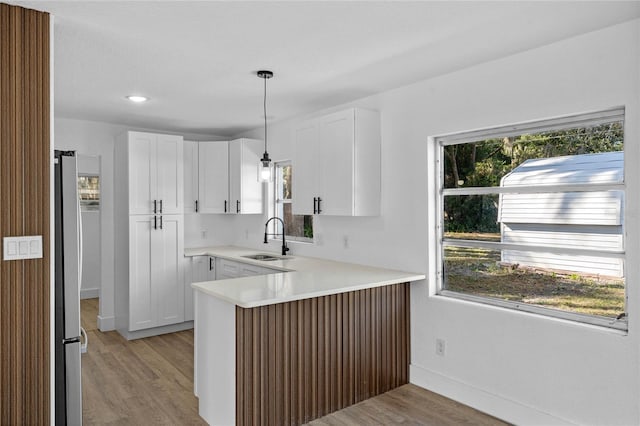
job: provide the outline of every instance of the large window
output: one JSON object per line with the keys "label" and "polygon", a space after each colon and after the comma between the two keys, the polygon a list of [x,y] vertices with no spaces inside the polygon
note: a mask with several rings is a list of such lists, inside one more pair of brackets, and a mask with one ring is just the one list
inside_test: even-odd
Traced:
{"label": "large window", "polygon": [[[274,194],[274,209],[275,215],[284,221],[286,238],[290,240],[308,242],[313,242],[313,216],[309,215],[294,215],[292,209],[292,198],[293,172],[291,161],[275,162],[275,176],[274,183],[275,187]],[[277,222],[273,225],[279,227]],[[279,228],[277,232],[280,232]]]}
{"label": "large window", "polygon": [[439,153],[437,239],[439,294],[614,328],[626,329],[625,308],[625,255],[624,208],[625,194],[624,171],[624,110],[620,108],[596,113],[458,134],[436,138]]}

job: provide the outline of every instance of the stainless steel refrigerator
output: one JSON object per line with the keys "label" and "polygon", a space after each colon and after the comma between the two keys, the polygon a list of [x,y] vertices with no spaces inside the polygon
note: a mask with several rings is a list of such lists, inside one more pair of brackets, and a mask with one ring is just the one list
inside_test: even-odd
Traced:
{"label": "stainless steel refrigerator", "polygon": [[55,411],[56,425],[82,425],[81,351],[80,294],[82,267],[82,247],[81,220],[78,193],[77,165],[75,151],[55,151],[54,161],[55,209]]}

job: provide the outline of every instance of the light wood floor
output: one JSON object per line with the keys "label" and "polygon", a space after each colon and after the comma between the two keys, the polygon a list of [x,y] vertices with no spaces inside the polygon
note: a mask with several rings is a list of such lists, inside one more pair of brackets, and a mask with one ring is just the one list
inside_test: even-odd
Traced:
{"label": "light wood floor", "polygon": [[[97,330],[98,299],[81,300],[81,321],[89,337],[89,351],[82,356],[83,400],[83,420],[85,425],[206,425],[198,415],[197,400],[193,394],[193,330],[131,341],[127,341],[115,331],[103,333]],[[413,385],[409,384],[311,422],[314,426],[339,425],[504,425],[507,424],[456,402]]]}
{"label": "light wood floor", "polygon": [[414,385],[407,384],[381,395],[364,401],[308,423],[313,426],[347,426],[366,425],[370,426],[385,425],[420,425],[449,426],[472,425],[476,426],[503,425],[509,424],[469,407]]}
{"label": "light wood floor", "polygon": [[85,425],[206,425],[198,415],[197,400],[193,393],[193,331],[191,330],[143,339],[128,341],[115,331],[103,333],[97,330],[98,299],[81,300],[81,321],[89,337],[88,352],[82,355],[83,419]]}

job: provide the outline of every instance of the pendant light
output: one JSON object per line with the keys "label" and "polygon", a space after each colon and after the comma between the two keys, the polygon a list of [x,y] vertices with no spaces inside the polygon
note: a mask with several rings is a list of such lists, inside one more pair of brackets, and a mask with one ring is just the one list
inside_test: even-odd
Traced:
{"label": "pendant light", "polygon": [[263,156],[258,165],[258,180],[261,182],[270,182],[272,179],[272,173],[271,160],[267,151],[267,122],[266,99],[266,85],[267,79],[273,78],[273,71],[262,70],[257,72],[257,77],[264,79],[264,100],[263,104],[264,112],[264,146],[265,148]]}

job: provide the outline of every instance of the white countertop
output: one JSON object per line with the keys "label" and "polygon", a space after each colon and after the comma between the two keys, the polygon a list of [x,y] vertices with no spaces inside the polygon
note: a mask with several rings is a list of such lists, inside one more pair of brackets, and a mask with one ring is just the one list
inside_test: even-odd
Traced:
{"label": "white countertop", "polygon": [[237,261],[283,271],[278,273],[212,281],[193,283],[192,288],[244,308],[249,308],[370,288],[425,279],[425,275],[413,273],[293,255],[284,256],[282,260],[264,261],[249,259],[241,256],[261,253],[278,254],[252,249],[228,246],[191,248],[185,250],[186,257],[205,255]]}

